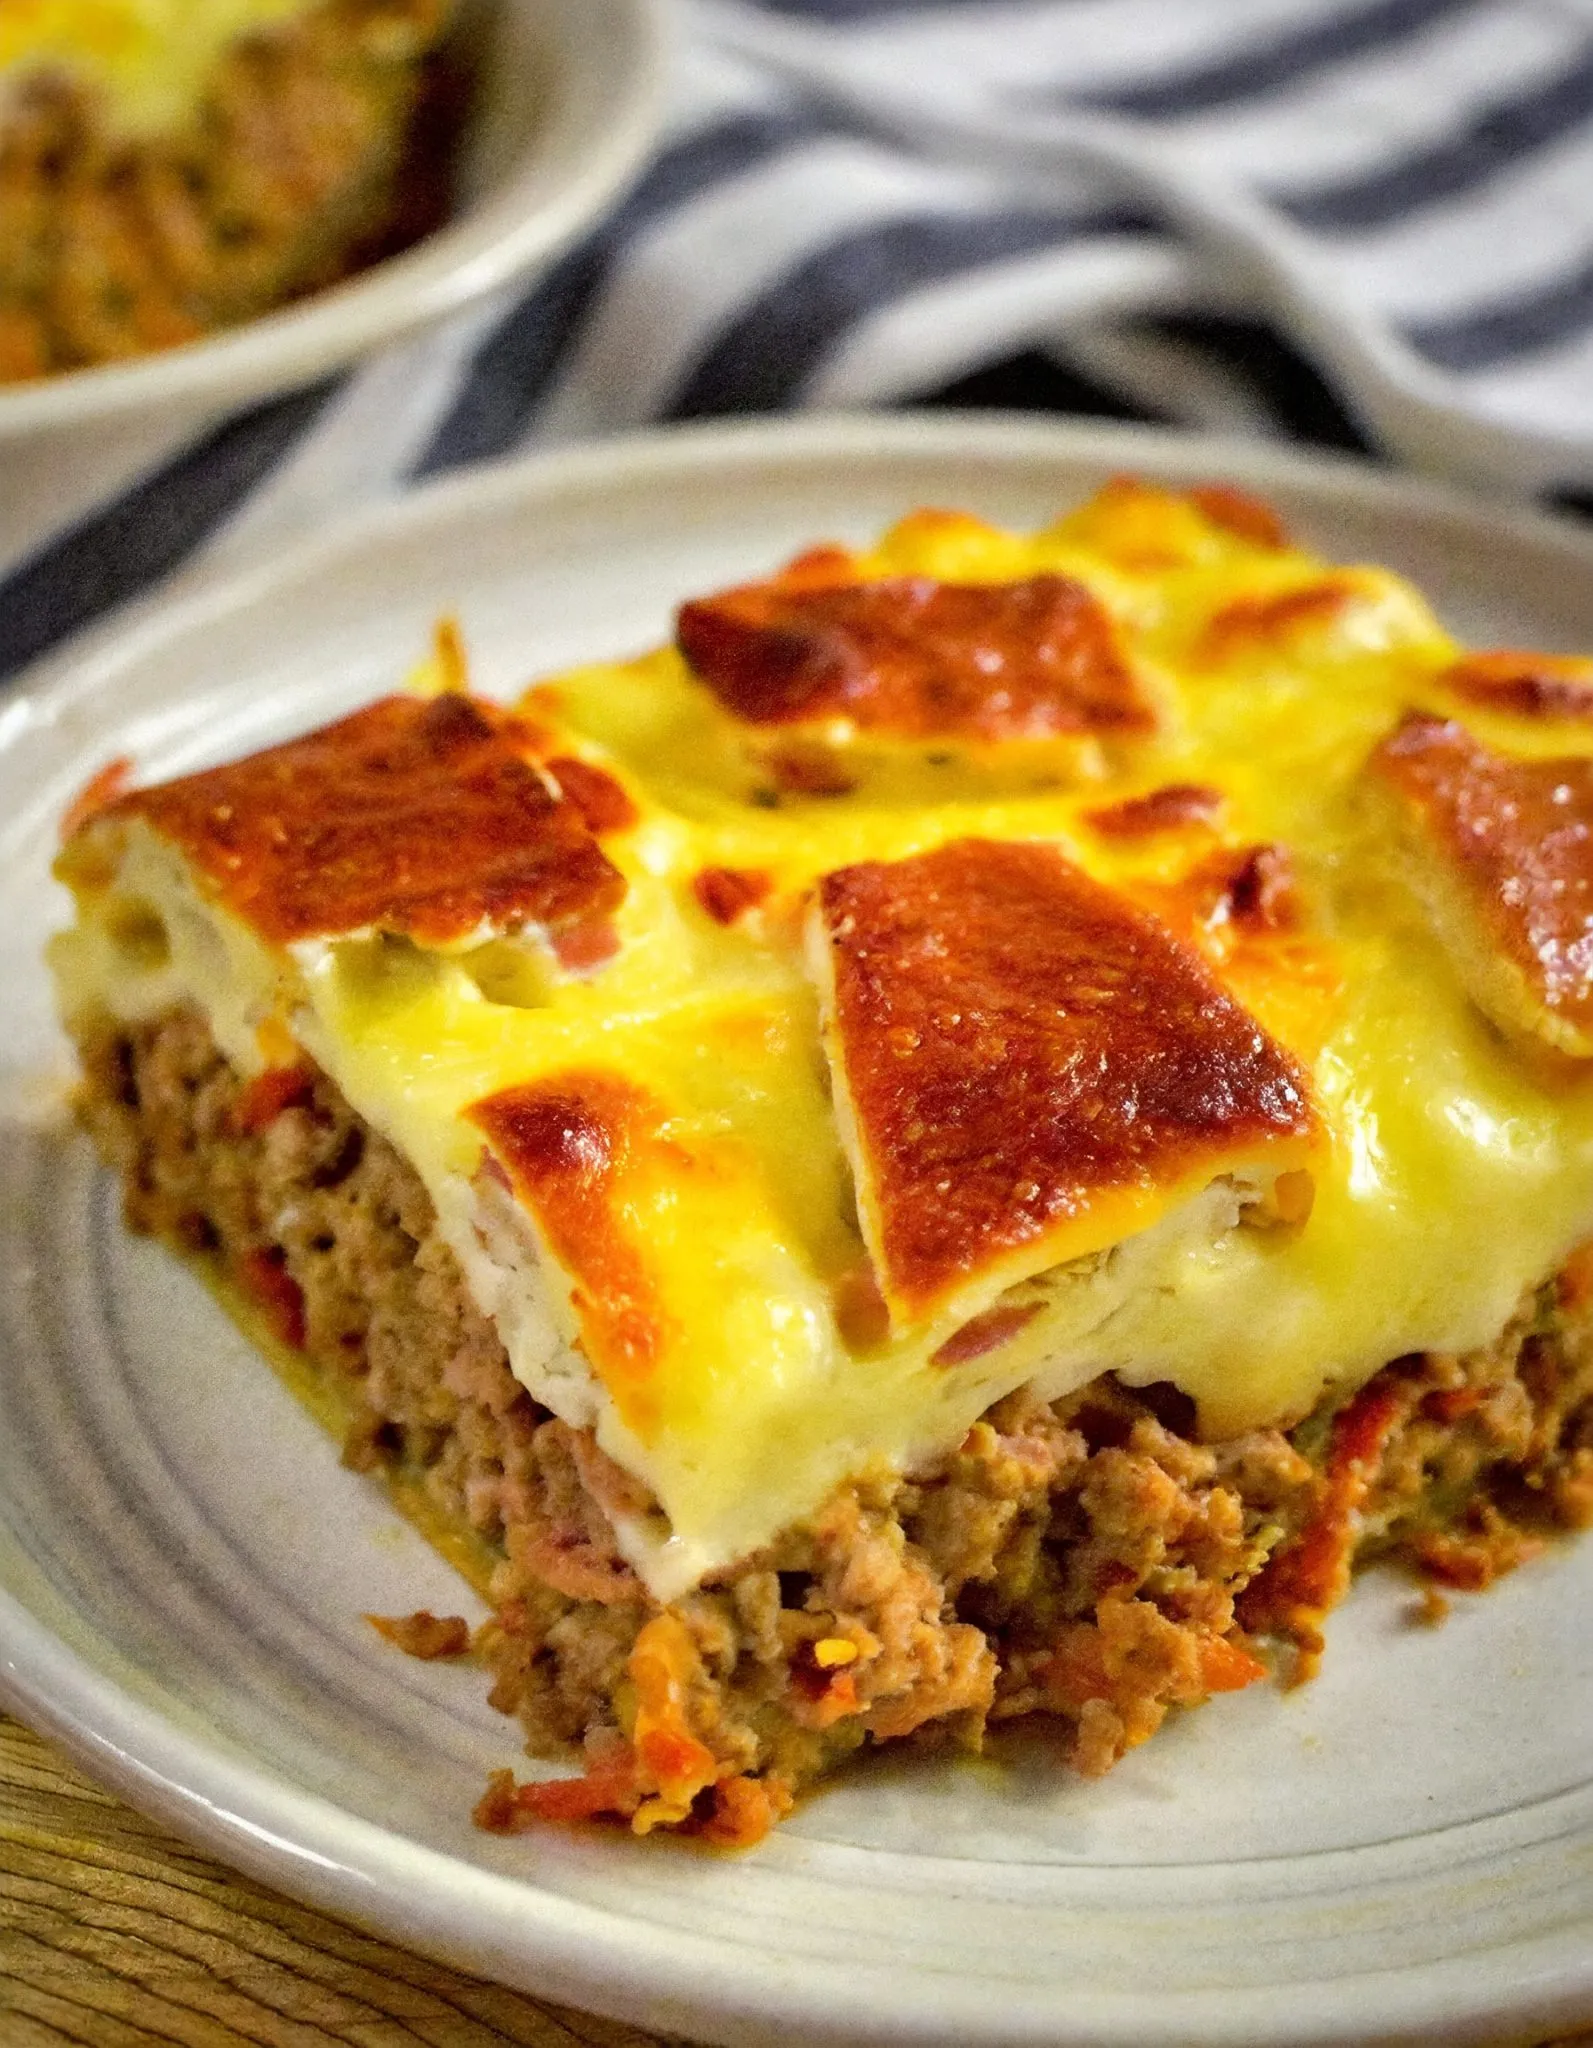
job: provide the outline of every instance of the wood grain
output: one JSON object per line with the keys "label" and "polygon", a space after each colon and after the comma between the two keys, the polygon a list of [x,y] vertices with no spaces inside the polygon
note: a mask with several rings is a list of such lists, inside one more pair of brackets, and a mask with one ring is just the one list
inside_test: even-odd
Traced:
{"label": "wood grain", "polygon": [[[264,1888],[174,1838],[86,1779],[52,1745],[0,1714],[0,2048],[325,2048],[666,2048],[666,2038],[558,2007],[433,1963]],[[1593,2032],[1527,2044],[1514,2037],[1509,2048],[1593,2048]]]}
{"label": "wood grain", "polygon": [[52,1745],[0,1715],[0,2048],[162,2048],[499,2048],[658,2048],[663,2037],[559,2008],[433,1963],[277,1894],[188,1847],[83,1777]]}

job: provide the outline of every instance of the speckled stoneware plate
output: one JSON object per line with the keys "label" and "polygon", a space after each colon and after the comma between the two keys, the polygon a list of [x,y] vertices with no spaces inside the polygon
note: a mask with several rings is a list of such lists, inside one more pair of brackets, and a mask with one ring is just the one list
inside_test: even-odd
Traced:
{"label": "speckled stoneware plate", "polygon": [[113,1192],[59,1109],[65,1060],[38,951],[66,904],[46,875],[58,811],[90,770],[124,751],[149,775],[195,767],[321,720],[393,684],[443,606],[459,610],[484,688],[506,694],[540,671],[658,639],[678,596],[762,570],[818,535],[858,538],[926,500],[1030,525],[1124,467],[1177,480],[1225,476],[1271,495],[1313,543],[1414,573],[1455,628],[1491,641],[1593,646],[1593,535],[1507,518],[1359,468],[1153,434],[940,417],[763,426],[653,437],[467,478],[218,587],[183,590],[0,700],[0,1117],[0,1695],[131,1799],[256,1875],[394,1937],[549,1996],[716,2041],[1128,2044],[1525,2041],[1593,2019],[1593,1540],[1529,1566],[1436,1631],[1409,1625],[1410,1588],[1371,1576],[1336,1619],[1323,1678],[1291,1696],[1263,1686],[1187,1717],[1097,1785],[1069,1781],[1037,1751],[1003,1766],[893,1764],[814,1800],[757,1853],[720,1860],[673,1844],[559,1832],[507,1841],[475,1833],[467,1816],[485,1775],[517,1749],[474,1672],[404,1660],[376,1639],[361,1610],[458,1609],[463,1589],[324,1440],[181,1267],[120,1231]]}

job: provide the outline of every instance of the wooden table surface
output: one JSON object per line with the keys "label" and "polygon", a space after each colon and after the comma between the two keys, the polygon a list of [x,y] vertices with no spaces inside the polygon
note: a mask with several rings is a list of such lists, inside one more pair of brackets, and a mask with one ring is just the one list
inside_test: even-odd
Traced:
{"label": "wooden table surface", "polygon": [[156,2048],[418,2048],[656,2048],[662,2037],[549,2005],[431,1962],[274,1893],[183,1844],[83,1777],[54,1747],[0,1714],[0,2048]]}
{"label": "wooden table surface", "polygon": [[[0,2048],[157,2048],[417,2048],[659,2048],[664,2038],[550,2005],[430,1962],[279,1895],[188,1847],[84,1778],[54,1747],[0,1714]],[[1543,2042],[1540,2048],[1593,2048],[1593,2032]]]}

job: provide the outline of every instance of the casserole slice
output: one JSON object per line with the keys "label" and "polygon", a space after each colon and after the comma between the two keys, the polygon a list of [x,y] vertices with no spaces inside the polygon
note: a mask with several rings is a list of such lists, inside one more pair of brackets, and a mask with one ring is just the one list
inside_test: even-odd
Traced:
{"label": "casserole slice", "polygon": [[[1275,1650],[1308,1670],[1355,1558],[1393,1550],[1445,1584],[1477,1586],[1593,1512],[1593,1093],[1565,1032],[1549,1059],[1478,1006],[1477,949],[1522,962],[1517,927],[1432,904],[1410,845],[1453,846],[1416,739],[1454,724],[1457,650],[1410,589],[1376,568],[1325,569],[1231,492],[1173,496],[1123,482],[1037,536],[1007,536],[959,514],[916,514],[866,552],[828,548],[772,580],[687,605],[676,648],[542,683],[511,710],[470,695],[451,657],[425,685],[247,759],[141,789],[109,770],[70,817],[60,867],[78,908],[52,959],[84,1071],[81,1116],[122,1175],[129,1220],[185,1250],[342,1433],[347,1463],[378,1472],[491,1601],[474,1646],[537,1756],[579,1756],[580,1776],[493,1781],[478,1817],[495,1828],[599,1815],[744,1844],[852,1751],[908,1738],[977,1744],[998,1720],[1049,1715],[1074,1766],[1102,1771],[1176,1709],[1257,1680]],[[1473,703],[1476,804],[1547,745],[1516,708]],[[1581,771],[1560,770],[1558,866],[1579,877],[1593,811]],[[1560,891],[1554,972],[1593,980],[1580,896]],[[788,723],[824,755],[824,786],[773,772],[768,733]],[[423,1618],[392,1632],[422,1653],[462,1641]],[[1563,712],[1553,744],[1579,760],[1588,736]],[[1522,842],[1501,828],[1488,858],[1508,868]]]}

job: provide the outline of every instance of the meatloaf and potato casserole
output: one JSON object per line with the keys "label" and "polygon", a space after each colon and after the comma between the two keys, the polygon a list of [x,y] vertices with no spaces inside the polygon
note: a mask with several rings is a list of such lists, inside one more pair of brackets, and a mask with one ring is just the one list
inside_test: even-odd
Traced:
{"label": "meatloaf and potato casserole", "polygon": [[957,513],[917,511],[865,551],[817,547],[772,577],[684,603],[672,647],[535,686],[511,709],[469,694],[452,631],[410,688],[254,757],[146,788],[108,767],[69,817],[60,868],[78,908],[52,959],[83,1069],[80,1115],[123,1180],[128,1221],[196,1259],[342,1432],[346,1464],[379,1474],[491,1601],[483,1627],[419,1614],[384,1626],[417,1654],[475,1653],[538,1758],[576,1760],[577,1775],[494,1778],[478,1818],[499,1829],[596,1816],[746,1844],[851,1753],[908,1738],[975,1746],[994,1722],[1044,1715],[1074,1768],[1101,1773],[1177,1709],[1312,1664],[1357,1559],[1397,1555],[1439,1587],[1479,1588],[1593,1509],[1593,661],[1512,650],[1466,653],[1397,576],[1313,559],[1259,503],[1220,487],[1180,495],[1122,480],[1038,535],[1014,536]]}
{"label": "meatloaf and potato casserole", "polygon": [[448,149],[458,96],[437,56],[452,0],[5,0],[0,7],[0,384],[98,364],[198,339],[333,282],[437,226],[446,210]]}

